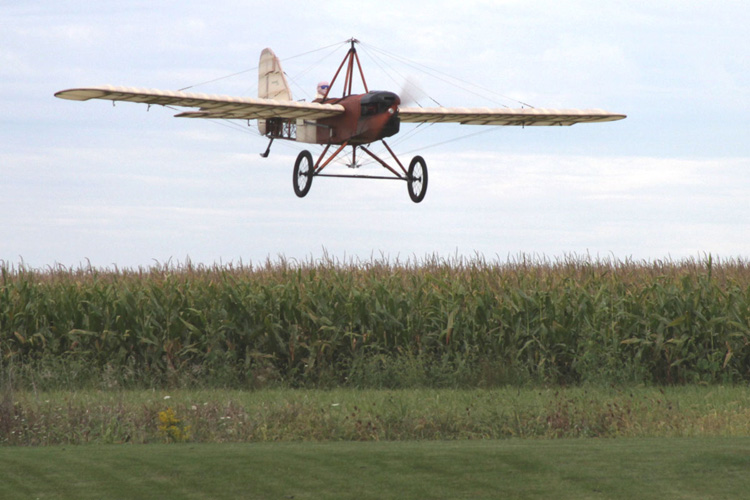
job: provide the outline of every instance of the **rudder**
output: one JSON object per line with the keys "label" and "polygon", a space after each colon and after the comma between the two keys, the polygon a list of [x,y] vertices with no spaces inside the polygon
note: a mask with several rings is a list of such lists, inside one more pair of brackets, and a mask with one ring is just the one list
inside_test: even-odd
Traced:
{"label": "rudder", "polygon": [[[282,101],[292,101],[292,94],[278,58],[270,48],[266,48],[261,52],[258,70],[258,98],[271,99]],[[266,135],[266,120],[258,119],[258,126],[260,133]]]}

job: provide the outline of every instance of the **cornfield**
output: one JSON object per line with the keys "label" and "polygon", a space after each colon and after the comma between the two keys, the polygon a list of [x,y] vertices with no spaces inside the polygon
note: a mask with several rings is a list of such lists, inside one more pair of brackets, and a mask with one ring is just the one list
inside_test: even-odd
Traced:
{"label": "cornfield", "polygon": [[521,256],[509,262],[489,262],[482,258],[445,260],[434,258],[405,263],[380,261],[342,263],[331,259],[305,262],[281,260],[260,265],[163,265],[129,270],[55,267],[42,270],[0,262],[0,382],[65,387],[98,385],[263,387],[267,385],[381,387],[428,386],[492,386],[529,383],[726,383],[750,381],[750,267],[742,260],[693,259],[681,261],[627,262],[568,257],[555,261]]}

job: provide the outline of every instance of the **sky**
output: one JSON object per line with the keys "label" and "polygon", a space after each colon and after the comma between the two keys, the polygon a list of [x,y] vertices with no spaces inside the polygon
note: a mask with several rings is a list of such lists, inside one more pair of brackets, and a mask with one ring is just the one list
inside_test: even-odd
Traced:
{"label": "sky", "polygon": [[[0,0],[0,261],[6,265],[121,268],[170,263],[216,264],[333,259],[348,261],[478,258],[505,261],[524,255],[553,260],[574,256],[620,260],[750,258],[750,17],[747,1],[641,0],[347,1],[307,2],[102,0]],[[307,197],[299,200],[292,191],[293,161],[303,148],[319,154],[320,147],[276,140],[267,159],[258,156],[268,145],[252,123],[173,118],[177,110],[126,103],[65,101],[52,96],[61,89],[107,84],[232,95],[257,96],[257,63],[262,48],[271,47],[281,60],[296,99],[311,99],[318,81],[331,79],[353,37],[361,42],[357,47],[369,88],[397,91],[409,86],[420,88],[419,106],[532,106],[544,108],[598,108],[629,115],[623,121],[567,127],[494,127],[402,124],[401,133],[388,141],[404,163],[416,154],[424,157],[430,173],[424,202],[412,204],[404,182],[316,178]],[[386,171],[369,162],[356,173],[380,175]],[[345,165],[332,165],[332,173],[352,173]]]}

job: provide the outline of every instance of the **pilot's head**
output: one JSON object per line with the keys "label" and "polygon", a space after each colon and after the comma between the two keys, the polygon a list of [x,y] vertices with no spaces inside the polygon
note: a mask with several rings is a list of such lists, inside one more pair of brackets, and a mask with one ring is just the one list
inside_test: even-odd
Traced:
{"label": "pilot's head", "polygon": [[329,82],[325,81],[322,81],[317,84],[317,93],[319,97],[325,96],[330,87]]}

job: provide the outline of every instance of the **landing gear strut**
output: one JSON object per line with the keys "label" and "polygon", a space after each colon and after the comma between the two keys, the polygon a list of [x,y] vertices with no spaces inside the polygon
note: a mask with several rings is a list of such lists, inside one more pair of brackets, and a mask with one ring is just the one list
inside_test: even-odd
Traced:
{"label": "landing gear strut", "polygon": [[385,147],[391,155],[396,164],[393,166],[372,152],[364,145],[353,145],[351,165],[356,165],[356,151],[357,147],[373,158],[392,174],[387,176],[333,174],[325,174],[321,172],[349,143],[341,144],[337,150],[326,158],[330,144],[326,146],[315,164],[310,152],[306,150],[299,153],[294,166],[293,175],[293,185],[295,194],[301,198],[306,196],[310,189],[313,177],[330,177],[393,180],[406,181],[410,199],[415,203],[420,203],[424,198],[427,190],[428,176],[426,162],[421,156],[415,156],[411,161],[408,171],[399,160],[387,144],[383,141]]}

